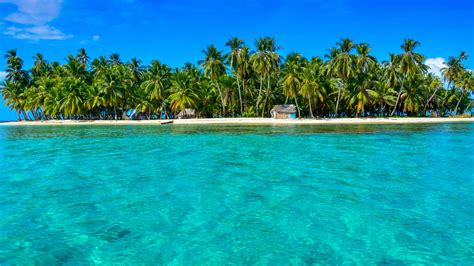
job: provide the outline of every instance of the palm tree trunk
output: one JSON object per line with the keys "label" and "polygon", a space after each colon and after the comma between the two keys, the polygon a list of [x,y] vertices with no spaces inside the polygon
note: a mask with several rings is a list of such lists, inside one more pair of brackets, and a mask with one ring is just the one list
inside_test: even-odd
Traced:
{"label": "palm tree trunk", "polygon": [[35,109],[34,111],[36,114],[36,118],[37,120],[41,120],[42,116],[40,110],[39,109]]}
{"label": "palm tree trunk", "polygon": [[454,109],[456,116],[458,113],[458,108],[463,97],[463,94],[465,93],[461,92],[461,95],[459,99],[455,108],[455,111]]}
{"label": "palm tree trunk", "polygon": [[428,105],[435,95],[438,90],[438,88],[436,88],[434,92],[431,96],[427,101],[425,105],[424,110],[425,116],[426,114],[426,112]]}
{"label": "palm tree trunk", "polygon": [[225,104],[224,99],[222,93],[222,92],[218,83],[216,79],[215,83],[217,88],[218,89],[221,100],[222,108],[222,116],[225,117]]}
{"label": "palm tree trunk", "polygon": [[[164,105],[163,98],[162,101],[162,105],[160,109],[159,110],[160,114],[159,112],[159,120],[162,120],[162,116]],[[166,116],[165,117],[166,119]]]}
{"label": "palm tree trunk", "polygon": [[36,121],[37,119],[36,113],[35,112],[33,108],[32,109],[31,108],[29,112],[31,112],[33,117],[33,120]]}
{"label": "palm tree trunk", "polygon": [[[165,100],[166,99],[162,98],[162,108],[164,111],[165,119],[169,119],[169,115],[168,115],[166,107]],[[160,120],[161,118],[161,113],[160,115]]]}
{"label": "palm tree trunk", "polygon": [[239,96],[240,108],[240,113],[242,117],[243,114],[243,110],[242,97],[240,88],[240,84],[239,80],[238,75],[236,75],[236,79],[237,83]]}
{"label": "palm tree trunk", "polygon": [[359,99],[358,101],[356,113],[356,118],[359,118],[361,115],[360,116],[361,112],[363,112],[362,108],[360,108],[361,104],[361,100]]}
{"label": "palm tree trunk", "polygon": [[314,118],[312,107],[311,102],[311,97],[312,96],[308,95],[308,100],[310,113],[310,117],[313,118]]}
{"label": "palm tree trunk", "polygon": [[396,110],[397,110],[397,108],[401,94],[401,90],[400,90],[397,97],[396,103],[390,115],[391,116],[393,116],[394,115]]}
{"label": "palm tree trunk", "polygon": [[341,86],[339,86],[337,99],[335,112],[335,116],[337,119],[338,113],[338,108],[340,99],[341,91]]}
{"label": "palm tree trunk", "polygon": [[301,118],[300,111],[297,100],[297,96],[295,96],[294,100],[295,98],[295,103],[297,108],[298,116],[298,118]]}
{"label": "palm tree trunk", "polygon": [[25,120],[30,121],[31,120],[29,116],[26,112],[27,111],[22,110],[23,116]]}
{"label": "palm tree trunk", "polygon": [[258,107],[260,102],[260,98],[263,85],[263,76],[260,76],[260,86],[258,95],[256,103],[256,115],[258,118]]}
{"label": "palm tree trunk", "polygon": [[[242,79],[242,92],[245,93],[245,79]],[[245,113],[247,110],[247,98],[244,98],[245,102]],[[243,114],[242,115],[243,117]]]}
{"label": "palm tree trunk", "polygon": [[270,76],[268,77],[267,86],[266,94],[265,98],[262,112],[262,117],[264,117],[266,105],[267,105],[268,98],[270,90]]}
{"label": "palm tree trunk", "polygon": [[403,85],[403,79],[401,85],[401,86],[399,90],[397,98],[396,103],[390,115],[391,116],[393,116],[394,115],[396,110],[397,110],[398,105],[402,91]]}

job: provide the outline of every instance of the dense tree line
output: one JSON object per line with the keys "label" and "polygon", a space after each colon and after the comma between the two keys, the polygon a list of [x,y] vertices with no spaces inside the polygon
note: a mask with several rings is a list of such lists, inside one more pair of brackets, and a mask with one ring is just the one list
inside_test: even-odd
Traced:
{"label": "dense tree line", "polygon": [[367,43],[354,44],[350,39],[343,39],[323,57],[304,58],[301,54],[293,52],[283,58],[279,53],[280,48],[274,38],[266,37],[255,40],[253,51],[242,39],[233,37],[226,44],[226,54],[211,44],[202,52],[204,58],[195,65],[187,62],[183,67],[174,69],[158,60],[152,61],[145,67],[135,58],[123,63],[118,54],[113,54],[108,57],[102,56],[91,61],[85,50],[81,48],[77,55],[69,55],[64,65],[57,62],[47,62],[39,52],[34,58],[33,67],[29,70],[23,69],[23,62],[14,49],[5,54],[7,62],[7,75],[2,87],[2,96],[7,106],[18,113],[18,120],[73,119],[152,119],[171,118],[186,108],[196,109],[200,117],[268,117],[273,104],[295,103],[300,117],[355,117],[404,115],[413,116],[424,116],[433,111],[441,115],[461,113],[470,107],[474,80],[472,72],[464,67],[463,62],[468,56],[463,52],[457,57],[450,57],[442,71],[443,79],[428,72],[428,68],[423,62],[426,58],[415,51],[419,43],[410,39],[404,40],[399,54],[391,54],[388,61],[380,62],[370,54],[371,48]]}

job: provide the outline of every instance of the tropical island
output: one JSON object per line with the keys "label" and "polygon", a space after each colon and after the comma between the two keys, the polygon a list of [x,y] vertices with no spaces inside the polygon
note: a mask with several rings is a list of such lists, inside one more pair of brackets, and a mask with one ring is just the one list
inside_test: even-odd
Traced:
{"label": "tropical island", "polygon": [[[391,53],[388,61],[380,61],[372,55],[370,46],[366,43],[357,44],[347,38],[341,40],[328,50],[324,58],[318,57],[307,58],[296,52],[291,52],[284,59],[279,53],[280,48],[273,37],[263,37],[255,40],[253,49],[240,38],[234,37],[225,43],[226,51],[219,50],[214,44],[202,51],[204,57],[197,64],[187,63],[180,68],[173,68],[154,59],[145,67],[136,57],[124,63],[118,54],[91,59],[83,48],[75,55],[68,55],[65,63],[49,62],[39,52],[34,58],[33,68],[27,70],[14,49],[6,53],[7,75],[1,89],[2,97],[6,105],[17,113],[18,121],[65,121],[150,120],[173,119],[191,110],[194,118],[233,118],[255,118],[247,121],[265,121],[260,118],[269,118],[271,109],[276,105],[293,104],[298,118],[345,118],[347,122],[356,118],[370,118],[411,117],[417,118],[403,121],[427,121],[419,117],[444,117],[455,115],[459,117],[471,117],[465,111],[473,107],[470,96],[474,89],[474,76],[463,64],[468,55],[463,51],[457,56],[450,57],[442,71],[442,76],[434,75],[424,63],[426,57],[416,52],[419,42],[409,39],[404,41],[399,52]],[[445,118],[437,121],[445,122]]]}

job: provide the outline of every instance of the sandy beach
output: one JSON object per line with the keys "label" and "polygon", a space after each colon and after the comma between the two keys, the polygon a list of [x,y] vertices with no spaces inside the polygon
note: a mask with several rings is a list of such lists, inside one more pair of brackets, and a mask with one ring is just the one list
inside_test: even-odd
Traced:
{"label": "sandy beach", "polygon": [[206,125],[211,124],[254,124],[283,125],[287,124],[316,125],[339,124],[413,124],[436,123],[474,122],[474,117],[469,118],[344,118],[322,119],[282,119],[260,118],[219,118],[197,119],[154,120],[60,120],[38,121],[2,122],[0,126],[28,126],[51,125],[154,125],[169,124],[172,120],[172,124],[184,125],[191,124],[195,125],[198,124]]}

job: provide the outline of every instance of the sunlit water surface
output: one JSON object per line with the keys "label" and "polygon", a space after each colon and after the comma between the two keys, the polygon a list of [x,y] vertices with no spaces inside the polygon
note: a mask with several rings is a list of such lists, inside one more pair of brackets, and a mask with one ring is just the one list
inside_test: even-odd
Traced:
{"label": "sunlit water surface", "polygon": [[207,264],[335,264],[348,263],[394,265],[417,263],[461,264],[472,265],[474,261],[474,123],[407,125],[312,126],[197,126],[186,125],[142,126],[86,126],[0,127],[0,264],[78,264],[82,263]]}

